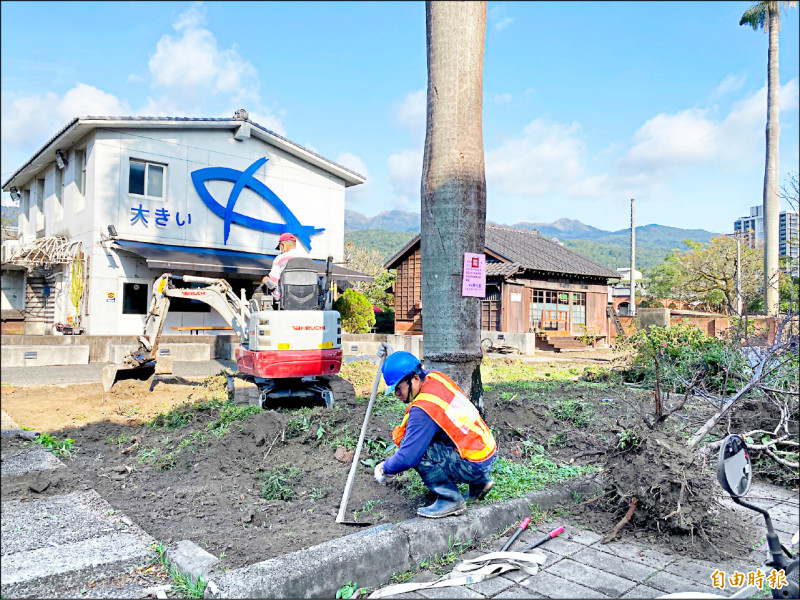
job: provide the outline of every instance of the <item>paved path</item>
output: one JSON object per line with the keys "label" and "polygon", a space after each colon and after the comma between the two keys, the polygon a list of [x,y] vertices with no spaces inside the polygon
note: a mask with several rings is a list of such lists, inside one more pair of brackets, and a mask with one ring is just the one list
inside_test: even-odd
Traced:
{"label": "paved path", "polygon": [[[669,548],[632,541],[600,543],[601,535],[578,527],[575,520],[557,518],[554,522],[541,525],[534,530],[524,532],[512,548],[521,548],[539,539],[558,525],[566,525],[566,531],[540,548],[548,559],[544,569],[532,577],[517,570],[483,582],[466,586],[429,589],[393,596],[400,598],[654,598],[664,594],[682,592],[725,593],[711,586],[711,575],[717,568],[731,575],[735,569],[745,574],[763,565],[766,549],[728,548],[729,553],[741,552],[741,559],[715,562],[690,559],[671,553]],[[792,536],[798,529],[798,505],[797,494],[772,485],[755,484],[751,490],[752,502],[769,510],[782,542],[788,547]],[[734,505],[729,499],[724,504],[734,507],[744,520],[755,521],[764,533],[763,518],[753,512]],[[506,536],[489,545],[488,549],[470,551],[461,558],[474,558],[490,550],[499,550],[506,541]],[[412,581],[433,581],[439,577],[432,570],[423,570]],[[733,593],[737,588],[728,588],[727,593]]]}

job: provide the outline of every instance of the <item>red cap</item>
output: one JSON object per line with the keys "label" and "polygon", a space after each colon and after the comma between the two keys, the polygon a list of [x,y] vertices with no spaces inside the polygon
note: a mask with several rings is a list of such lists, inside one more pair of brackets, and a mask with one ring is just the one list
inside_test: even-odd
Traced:
{"label": "red cap", "polygon": [[286,241],[292,241],[296,242],[297,240],[296,236],[290,233],[284,233],[280,235],[279,239],[278,244],[275,249],[279,249],[280,243]]}

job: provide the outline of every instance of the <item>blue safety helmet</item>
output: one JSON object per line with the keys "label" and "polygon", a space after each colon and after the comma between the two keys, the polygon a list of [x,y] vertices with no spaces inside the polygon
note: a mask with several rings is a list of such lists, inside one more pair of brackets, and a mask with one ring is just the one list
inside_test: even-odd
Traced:
{"label": "blue safety helmet", "polygon": [[402,380],[409,375],[421,372],[421,363],[413,354],[403,351],[397,351],[386,357],[382,369],[382,374],[387,387],[385,394],[388,395],[393,393],[396,385]]}

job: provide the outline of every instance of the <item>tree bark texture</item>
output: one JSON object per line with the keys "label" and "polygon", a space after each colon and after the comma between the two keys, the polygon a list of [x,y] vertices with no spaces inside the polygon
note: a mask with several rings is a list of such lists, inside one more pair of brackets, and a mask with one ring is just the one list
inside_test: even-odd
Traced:
{"label": "tree bark texture", "polygon": [[480,376],[480,298],[461,296],[464,252],[483,253],[485,239],[486,191],[482,129],[482,87],[486,18],[486,2],[470,2],[428,1],[426,6],[427,59],[428,63],[427,126],[421,187],[421,237],[422,299],[425,367],[440,370],[454,379],[478,408],[483,412],[483,394]]}
{"label": "tree bark texture", "polygon": [[766,162],[763,195],[764,261],[765,312],[769,316],[777,316],[779,303],[778,273],[779,251],[779,213],[780,209],[779,170],[779,140],[780,130],[779,121],[780,99],[779,68],[779,50],[780,10],[777,1],[768,4],[768,34],[769,38],[768,61],[768,109],[766,129]]}

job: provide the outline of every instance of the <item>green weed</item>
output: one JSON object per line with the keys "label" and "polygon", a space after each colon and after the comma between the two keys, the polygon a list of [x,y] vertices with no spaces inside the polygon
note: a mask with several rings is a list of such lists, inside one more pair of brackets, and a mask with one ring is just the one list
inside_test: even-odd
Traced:
{"label": "green weed", "polygon": [[293,466],[285,465],[281,465],[270,471],[265,472],[262,487],[262,497],[268,500],[276,500],[287,501],[291,499],[295,493],[291,488],[286,485],[290,480],[296,477],[301,473],[300,469]]}
{"label": "green weed", "polygon": [[152,549],[156,552],[158,562],[163,565],[170,575],[173,581],[172,590],[180,597],[197,599],[204,598],[204,594],[207,584],[202,577],[195,578],[190,574],[181,572],[175,567],[171,566],[167,557],[167,549],[163,543],[158,543],[153,545]]}
{"label": "green weed", "polygon": [[75,440],[68,438],[60,441],[55,438],[49,433],[42,433],[36,437],[33,443],[41,445],[46,449],[55,455],[61,458],[67,458],[71,456]]}
{"label": "green weed", "polygon": [[355,595],[359,595],[365,592],[367,588],[358,588],[357,583],[349,581],[346,584],[337,590],[335,598],[347,600]]}
{"label": "green weed", "polygon": [[583,428],[588,426],[593,415],[592,409],[584,403],[576,399],[569,398],[565,399],[560,399],[554,402],[549,412],[553,417],[559,420],[571,422],[576,428]]}
{"label": "green weed", "polygon": [[590,466],[559,466],[548,457],[543,455],[531,456],[527,461],[515,462],[499,456],[495,463],[493,474],[496,483],[486,498],[485,502],[497,502],[519,497],[529,492],[546,488],[556,483],[593,472],[597,468]]}

